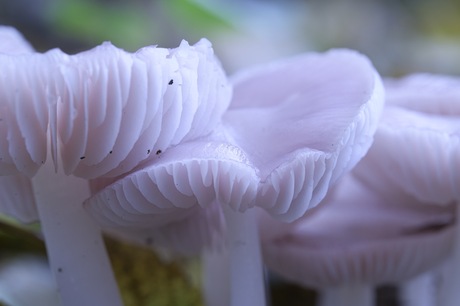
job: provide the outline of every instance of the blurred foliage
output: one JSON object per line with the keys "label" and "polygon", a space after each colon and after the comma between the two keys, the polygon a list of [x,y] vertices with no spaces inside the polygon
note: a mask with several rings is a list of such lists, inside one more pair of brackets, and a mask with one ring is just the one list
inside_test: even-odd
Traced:
{"label": "blurred foliage", "polygon": [[0,0],[0,22],[16,26],[41,51],[57,47],[68,53],[75,53],[89,48],[108,40],[121,48],[132,51],[146,45],[157,44],[163,47],[176,47],[182,38],[194,42],[203,37],[209,38],[214,44],[216,52],[229,70],[246,66],[261,59],[266,60],[311,50],[317,51],[343,47],[355,49],[367,55],[381,74],[389,76],[401,75],[417,71],[441,73],[460,74],[460,62],[457,55],[460,51],[460,43],[457,38],[460,34],[460,2],[455,0],[432,1],[428,0],[394,0],[384,1],[346,0],[315,1],[311,0],[271,1],[242,0],[238,1],[220,0],[135,0],[131,1],[113,0]]}
{"label": "blurred foliage", "polygon": [[48,17],[53,27],[63,34],[71,36],[77,39],[84,40],[90,44],[95,45],[103,41],[110,41],[116,45],[119,45],[129,49],[136,49],[142,46],[150,44],[149,39],[155,29],[151,25],[148,17],[148,13],[138,6],[128,4],[128,3],[109,6],[101,2],[86,0],[68,0],[64,1],[56,1],[49,13]]}
{"label": "blurred foliage", "polygon": [[106,243],[117,280],[121,289],[123,299],[126,306],[188,306],[203,305],[200,288],[196,287],[185,271],[184,263],[174,262],[165,263],[150,249],[122,242],[107,238]]}
{"label": "blurred foliage", "polygon": [[429,36],[457,39],[460,34],[460,2],[455,0],[446,0],[442,1],[421,1],[418,5],[414,5],[414,9],[419,20],[420,20],[418,25],[422,32]]}
{"label": "blurred foliage", "polygon": [[[186,262],[164,262],[150,249],[126,243],[110,238],[105,238],[106,244],[118,283],[126,306],[188,306],[203,305],[201,297],[201,291],[198,284],[194,282],[188,272]],[[46,251],[44,243],[36,234],[36,227],[23,226],[2,216],[0,222],[0,263],[12,257],[22,254],[32,254],[46,257]],[[195,274],[199,273],[195,270]]]}
{"label": "blurred foliage", "polygon": [[4,259],[8,257],[23,254],[34,254],[44,256],[46,255],[46,250],[43,241],[37,236],[35,231],[36,227],[35,225],[24,227],[9,219],[2,216],[0,219],[0,260]]}
{"label": "blurred foliage", "polygon": [[231,31],[235,30],[234,25],[229,21],[232,19],[230,15],[222,10],[214,10],[199,3],[199,2],[192,0],[162,0],[162,6],[165,12],[171,20],[174,20],[178,28],[186,29],[200,38],[206,33],[214,32]]}

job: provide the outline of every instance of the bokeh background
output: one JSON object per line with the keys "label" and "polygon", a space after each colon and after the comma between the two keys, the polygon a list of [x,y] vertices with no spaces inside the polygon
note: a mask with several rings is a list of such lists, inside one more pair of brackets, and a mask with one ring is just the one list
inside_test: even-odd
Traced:
{"label": "bokeh background", "polygon": [[69,53],[73,53],[90,48],[107,40],[126,50],[133,51],[145,45],[156,44],[163,47],[176,47],[183,38],[193,43],[203,36],[210,39],[229,74],[246,66],[306,51],[322,51],[332,48],[353,48],[369,56],[382,75],[395,76],[417,71],[456,74],[460,73],[460,0],[381,0],[377,1],[355,0],[132,0],[0,0],[0,23],[12,25],[20,29],[39,51],[43,51],[57,47]]}
{"label": "bokeh background", "polygon": [[[353,0],[133,0],[0,0],[0,24],[15,26],[41,52],[54,48],[59,48],[70,54],[91,48],[105,41],[110,41],[117,46],[128,51],[134,51],[146,45],[158,45],[162,47],[176,47],[183,38],[193,43],[206,36],[213,43],[215,51],[229,74],[249,66],[304,52],[323,51],[333,48],[352,48],[366,54],[384,77],[396,77],[415,72],[426,72],[459,75],[460,71],[460,0],[381,0],[377,1]],[[145,250],[110,241],[108,245],[127,305],[201,305],[199,271],[196,261],[180,261],[166,264]],[[11,305],[11,295],[17,290],[20,297],[26,290],[37,305],[53,306],[52,283],[46,269],[45,251],[39,237],[39,226],[35,225],[25,227],[0,216],[0,305],[16,306],[29,305],[27,301],[16,301]],[[315,294],[275,279],[272,284],[273,305],[313,305]],[[396,305],[397,290],[393,287],[379,288],[378,305]]]}

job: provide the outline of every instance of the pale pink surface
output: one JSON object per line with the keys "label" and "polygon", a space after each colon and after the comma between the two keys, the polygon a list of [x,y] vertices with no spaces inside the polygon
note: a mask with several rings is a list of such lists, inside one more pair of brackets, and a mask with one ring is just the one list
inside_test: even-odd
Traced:
{"label": "pale pink surface", "polygon": [[415,75],[399,80],[387,81],[386,85],[388,100],[373,145],[364,161],[366,168],[371,168],[376,175],[370,175],[362,174],[374,188],[383,188],[388,185],[392,189],[399,188],[416,197],[423,202],[431,202],[439,204],[447,204],[460,199],[460,136],[460,79],[450,77],[431,75]]}
{"label": "pale pink surface", "polygon": [[430,269],[446,258],[451,250],[454,234],[453,227],[454,207],[422,206],[417,199],[406,194],[397,194],[387,198],[371,189],[353,176],[348,174],[334,189],[323,203],[292,224],[280,224],[266,216],[261,219],[261,232],[264,258],[269,268],[291,281],[313,288],[324,288],[353,283],[364,283],[379,284],[403,281]]}
{"label": "pale pink surface", "polygon": [[249,70],[234,78],[234,96],[230,108],[224,115],[222,124],[207,136],[175,146],[142,164],[131,173],[122,177],[98,192],[85,203],[87,208],[104,226],[148,229],[166,225],[183,219],[199,207],[206,208],[210,205],[228,205],[234,210],[242,212],[255,206],[261,206],[279,219],[292,220],[297,218],[323,198],[330,184],[355,165],[366,152],[371,143],[383,102],[383,93],[380,79],[366,58],[352,51],[337,50],[322,54],[310,54]]}

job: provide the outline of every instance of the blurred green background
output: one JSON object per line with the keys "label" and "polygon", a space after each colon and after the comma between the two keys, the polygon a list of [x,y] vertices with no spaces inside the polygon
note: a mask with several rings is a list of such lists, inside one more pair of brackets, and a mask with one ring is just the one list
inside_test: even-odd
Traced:
{"label": "blurred green background", "polygon": [[310,0],[138,0],[131,1],[111,0],[0,0],[0,23],[12,25],[21,30],[40,52],[57,46],[70,54],[87,49],[107,40],[124,49],[133,51],[145,45],[156,44],[163,47],[176,47],[183,38],[193,43],[203,36],[210,39],[229,74],[246,66],[263,62],[280,57],[307,51],[321,51],[333,48],[343,47],[356,49],[368,55],[382,75],[388,76],[399,75],[417,71],[460,74],[460,61],[458,55],[460,51],[460,1],[452,0],[429,1],[425,0],[385,0],[376,1],[354,0],[334,0],[330,1]]}
{"label": "blurred green background", "polygon": [[[245,67],[308,51],[322,51],[332,48],[353,48],[367,55],[383,76],[398,76],[414,72],[428,72],[460,75],[460,1],[396,0],[367,1],[363,0],[306,0],[138,0],[132,1],[107,0],[0,0],[0,24],[15,26],[41,53],[55,47],[71,54],[94,47],[106,40],[128,51],[134,51],[146,45],[158,45],[162,47],[176,47],[183,38],[194,44],[202,36],[212,41],[215,51],[229,74]],[[161,264],[143,251],[111,242],[109,246],[119,280],[125,291],[127,305],[198,305],[202,303],[199,294],[199,283],[190,281],[187,289],[187,281],[196,276],[198,268],[190,268],[189,263],[172,264],[159,268]],[[43,244],[33,234],[39,227],[24,229],[0,218],[0,301],[2,292],[2,283],[7,281],[2,272],[10,259],[27,254],[44,256]],[[278,282],[272,282],[273,305],[313,305],[314,293]],[[150,287],[144,288],[138,284],[155,275],[145,272],[145,266],[159,271],[155,276],[171,281],[164,287],[178,290],[163,299],[171,298],[162,304],[151,297],[157,297]],[[379,305],[395,305],[395,288],[379,290]],[[189,304],[177,297],[184,296],[188,297]],[[135,271],[144,271],[143,275],[137,275]]]}

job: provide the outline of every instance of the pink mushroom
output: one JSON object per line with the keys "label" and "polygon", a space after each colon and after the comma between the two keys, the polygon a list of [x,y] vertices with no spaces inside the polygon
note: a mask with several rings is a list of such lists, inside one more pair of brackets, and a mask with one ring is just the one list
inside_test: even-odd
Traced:
{"label": "pink mushroom", "polygon": [[[37,219],[37,213],[35,205],[25,205],[22,203],[34,203],[30,180],[25,176],[21,174],[11,176],[0,176],[0,212],[13,217],[25,223],[31,222]],[[20,33],[15,28],[6,26],[0,26],[0,53],[13,55],[33,53],[33,49]],[[7,146],[8,136],[6,129],[0,127],[0,140],[3,153]],[[0,114],[4,113],[5,106],[0,103]],[[5,122],[6,118],[0,118],[0,126]],[[10,171],[3,167],[1,174],[3,174]],[[16,192],[9,192],[14,189]]]}
{"label": "pink mushroom", "polygon": [[203,210],[218,204],[223,209],[227,227],[226,250],[229,255],[230,301],[219,301],[233,305],[263,305],[265,301],[259,239],[254,207],[261,207],[278,219],[292,221],[320,202],[331,184],[358,162],[370,146],[383,103],[383,90],[379,77],[366,58],[352,51],[337,50],[322,54],[307,54],[243,72],[233,79],[234,89],[233,100],[221,123],[210,133],[194,140],[181,143],[161,152],[159,158],[147,160],[128,174],[123,175],[97,193],[85,203],[89,212],[105,227],[124,228],[128,230],[159,228],[185,219],[199,207]]}
{"label": "pink mushroom", "polygon": [[21,202],[33,213],[35,203],[44,235],[51,266],[59,285],[61,298],[65,305],[122,305],[102,240],[99,228],[83,209],[82,203],[90,195],[89,178],[122,174],[146,160],[157,159],[162,151],[181,142],[193,139],[212,130],[230,101],[230,88],[219,63],[214,56],[209,42],[203,40],[191,47],[184,41],[178,48],[170,50],[148,46],[131,55],[107,43],[92,50],[71,56],[55,50],[42,54],[33,53],[21,55],[0,54],[2,65],[0,84],[2,94],[0,132],[0,175],[16,188],[9,190],[2,188],[2,199],[9,198],[21,188],[33,191],[33,198]]}
{"label": "pink mushroom", "polygon": [[[402,192],[382,194],[367,186],[353,175],[349,174],[341,180],[321,204],[293,223],[283,225],[268,217],[261,218],[261,229],[263,252],[267,267],[289,281],[311,288],[319,290],[321,294],[319,305],[367,306],[374,305],[374,289],[377,285],[396,284],[412,279],[436,267],[448,256],[454,236],[454,207],[422,206],[419,200]],[[407,305],[422,305],[419,298],[410,296]],[[427,297],[420,292],[418,296]]]}
{"label": "pink mushroom", "polygon": [[[420,203],[444,206],[456,204],[456,220],[458,220],[460,210],[458,206],[460,199],[460,176],[458,171],[460,164],[460,80],[454,77],[420,74],[406,77],[400,80],[386,80],[387,103],[376,136],[375,142],[360,168],[367,170],[356,172],[373,188],[384,193],[389,193],[401,190],[418,199]],[[438,305],[457,305],[460,300],[458,288],[460,284],[460,245],[458,238],[460,227],[456,225],[456,239],[452,253],[451,266],[445,270],[439,295],[441,300]]]}

